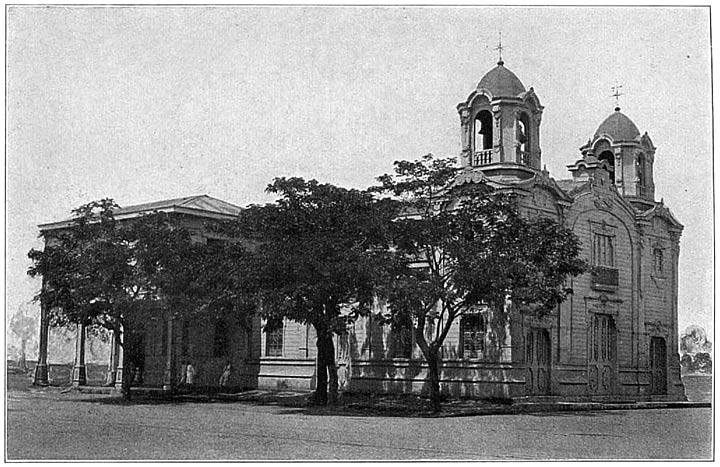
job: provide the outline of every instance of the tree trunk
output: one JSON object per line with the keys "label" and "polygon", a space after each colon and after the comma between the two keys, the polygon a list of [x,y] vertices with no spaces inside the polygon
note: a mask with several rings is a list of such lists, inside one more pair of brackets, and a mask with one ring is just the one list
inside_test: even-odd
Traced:
{"label": "tree trunk", "polygon": [[128,402],[131,398],[131,392],[132,372],[130,366],[129,335],[127,326],[122,326],[121,337],[119,343],[122,348],[119,357],[119,362],[122,366],[121,375],[121,391],[123,398]]}
{"label": "tree trunk", "polygon": [[330,333],[326,343],[325,342],[326,350],[326,368],[328,375],[328,403],[332,405],[336,403],[338,398],[338,384],[337,367],[335,359],[335,351],[332,332]]}
{"label": "tree trunk", "polygon": [[433,412],[437,413],[441,411],[440,377],[441,363],[439,357],[439,351],[434,348],[429,349],[428,362],[428,377],[430,385],[430,395]]}
{"label": "tree trunk", "polygon": [[317,341],[317,385],[314,398],[316,403],[324,405],[329,403],[332,404],[337,401],[338,389],[337,367],[336,369],[334,346],[332,336],[332,332],[326,329],[319,329],[315,327],[318,336]]}
{"label": "tree trunk", "polygon": [[129,369],[128,353],[127,351],[123,353],[123,368],[126,369],[122,374],[122,380],[121,391],[124,399],[128,401],[131,400],[131,383],[132,373]]}

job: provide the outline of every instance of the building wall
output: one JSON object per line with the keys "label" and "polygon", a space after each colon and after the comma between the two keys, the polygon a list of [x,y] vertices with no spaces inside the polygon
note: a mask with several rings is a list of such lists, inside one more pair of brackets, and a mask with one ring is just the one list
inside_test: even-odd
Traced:
{"label": "building wall", "polygon": [[257,387],[282,389],[286,388],[309,389],[315,389],[315,358],[317,353],[315,329],[310,325],[305,325],[289,321],[284,322],[282,331],[282,356],[268,356],[267,340],[268,334],[262,330],[262,324],[258,320],[257,335],[259,351],[253,361],[253,370],[256,374]]}
{"label": "building wall", "polygon": [[[654,222],[652,228],[639,226],[634,209],[617,194],[612,186],[597,181],[584,192],[579,193],[570,207],[560,208],[543,188],[539,195],[537,188],[525,198],[524,211],[529,217],[546,216],[560,219],[575,232],[582,244],[582,256],[592,263],[592,236],[597,233],[613,236],[613,266],[617,271],[617,286],[596,287],[590,273],[571,279],[568,284],[574,291],[557,310],[542,320],[512,316],[504,349],[499,358],[466,359],[460,356],[460,321],[454,323],[443,347],[444,361],[441,377],[443,391],[457,396],[476,397],[516,397],[533,394],[530,373],[532,369],[525,352],[528,334],[534,330],[545,330],[550,338],[550,385],[548,394],[582,398],[616,396],[649,398],[649,338],[666,329],[668,356],[668,397],[683,398],[678,365],[672,355],[676,348],[676,293],[677,243],[673,241],[665,222]],[[350,327],[347,342],[349,364],[339,357],[338,362],[340,369],[349,368],[346,389],[362,392],[421,392],[426,390],[427,367],[417,346],[413,346],[411,358],[396,358],[393,349],[394,341],[391,327],[369,317],[360,319]],[[589,327],[595,314],[612,316],[615,326],[613,372],[610,391],[604,392],[591,389],[589,355]],[[668,246],[664,278],[648,274],[653,261],[647,246],[653,242]],[[382,306],[378,305],[374,312],[382,314]],[[293,362],[285,361],[285,372]]]}
{"label": "building wall", "polygon": [[618,196],[608,191],[608,187],[599,186],[578,197],[568,212],[566,223],[581,240],[583,257],[594,267],[592,249],[594,235],[609,235],[614,241],[613,263],[617,273],[617,286],[601,287],[593,285],[592,273],[574,278],[572,286],[574,292],[569,302],[564,304],[561,309],[569,312],[561,322],[568,326],[567,346],[560,349],[567,349],[566,354],[560,356],[566,369],[557,371],[561,381],[568,381],[568,386],[573,386],[572,392],[590,392],[588,388],[589,331],[594,313],[612,316],[615,323],[616,335],[615,353],[617,366],[613,392],[623,394],[636,392],[632,374],[629,379],[625,370],[633,367],[637,362],[638,323],[637,284],[637,247],[638,243],[633,211]]}
{"label": "building wall", "polygon": [[[460,397],[516,397],[545,394],[584,398],[608,395],[645,398],[650,396],[650,341],[652,337],[665,337],[668,353],[667,386],[669,397],[682,397],[677,350],[677,277],[678,243],[666,221],[658,217],[640,223],[633,208],[619,196],[602,172],[568,204],[561,204],[547,185],[530,187],[521,208],[527,217],[549,216],[572,228],[582,244],[582,256],[593,263],[592,247],[594,234],[609,235],[613,240],[613,268],[617,270],[617,285],[597,287],[591,273],[568,280],[573,292],[553,313],[542,319],[529,318],[513,312],[507,327],[495,333],[502,336],[498,352],[492,356],[487,352],[479,358],[462,357],[460,319],[454,322],[444,344],[441,383],[444,392]],[[244,387],[315,389],[316,336],[313,327],[287,321],[282,328],[282,351],[277,355],[268,354],[268,335],[260,318],[254,318],[249,335],[237,322],[228,324],[228,349],[220,354],[215,352],[216,323],[211,319],[199,318],[191,323],[175,322],[172,349],[175,360],[175,379],[179,381],[182,362],[189,359],[196,365],[198,385],[216,386],[225,362],[230,359],[235,369],[231,385]],[[422,392],[426,390],[427,366],[413,336],[410,358],[403,357],[398,348],[397,331],[372,315],[358,320],[349,327],[346,335],[335,337],[340,389],[361,392]],[[594,315],[612,315],[616,331],[611,391],[603,393],[592,389],[589,344],[590,326]],[[167,359],[166,323],[154,321],[142,324],[148,335],[145,342],[145,384],[162,385]],[[529,335],[540,332],[548,336],[547,391],[535,387],[538,368],[527,355]],[[663,272],[654,271],[654,248],[663,250]],[[383,304],[377,302],[373,314],[384,314]],[[432,340],[433,328],[428,325],[426,337]]]}

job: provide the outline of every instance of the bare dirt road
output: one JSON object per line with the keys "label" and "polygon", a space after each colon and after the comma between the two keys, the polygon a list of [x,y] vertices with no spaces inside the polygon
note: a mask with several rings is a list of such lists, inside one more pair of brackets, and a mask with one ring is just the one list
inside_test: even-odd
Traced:
{"label": "bare dirt road", "polygon": [[240,403],[179,403],[137,402],[125,405],[112,396],[62,393],[56,388],[40,389],[9,389],[6,400],[6,459],[109,460],[178,460],[183,459],[206,460],[415,460],[419,459],[488,460],[563,459],[710,459],[712,455],[712,414],[710,408],[702,408],[483,416],[448,418],[389,417],[327,414],[314,410]]}

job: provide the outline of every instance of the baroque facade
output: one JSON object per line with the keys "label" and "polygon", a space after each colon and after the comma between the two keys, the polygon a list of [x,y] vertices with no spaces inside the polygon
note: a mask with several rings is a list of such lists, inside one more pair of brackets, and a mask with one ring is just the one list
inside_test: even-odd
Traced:
{"label": "baroque facade", "polygon": [[[685,399],[678,358],[677,305],[679,243],[682,227],[662,201],[656,201],[653,168],[656,148],[647,133],[641,134],[635,124],[617,108],[601,123],[592,137],[580,149],[580,157],[568,167],[570,178],[554,179],[543,167],[540,141],[543,107],[533,88],[527,89],[502,61],[482,78],[474,91],[457,108],[460,119],[462,149],[456,185],[482,182],[519,195],[524,216],[547,216],[572,229],[580,240],[591,271],[568,281],[573,293],[552,314],[537,320],[511,308],[509,321],[500,329],[493,327],[492,310],[480,310],[455,322],[443,348],[442,391],[458,396],[485,397],[561,396],[570,398]],[[179,377],[180,362],[190,360],[198,369],[198,384],[216,386],[225,363],[232,362],[231,387],[314,388],[316,347],[313,328],[290,322],[266,334],[258,320],[243,329],[232,323],[185,322],[146,323],[135,358],[142,369],[144,385],[162,386]],[[336,341],[339,389],[367,392],[420,392],[424,388],[427,369],[410,329],[390,329],[371,317],[358,319]],[[209,204],[204,215],[226,216],[227,205]],[[208,241],[200,233],[197,241]]]}

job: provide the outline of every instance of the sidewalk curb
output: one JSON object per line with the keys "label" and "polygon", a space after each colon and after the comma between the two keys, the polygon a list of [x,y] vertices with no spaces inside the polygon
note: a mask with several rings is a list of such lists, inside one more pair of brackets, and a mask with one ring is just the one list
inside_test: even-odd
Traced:
{"label": "sidewalk curb", "polygon": [[637,410],[681,408],[712,408],[711,402],[679,402],[646,402],[615,404],[609,403],[568,403],[540,404],[520,404],[503,407],[489,407],[445,412],[437,415],[439,417],[455,417],[489,415],[505,415],[561,412],[617,411],[624,410]]}

